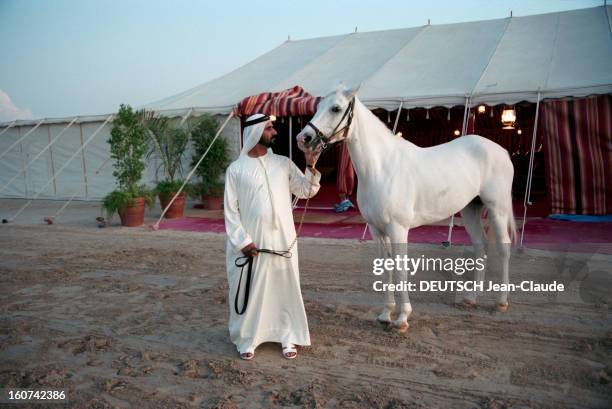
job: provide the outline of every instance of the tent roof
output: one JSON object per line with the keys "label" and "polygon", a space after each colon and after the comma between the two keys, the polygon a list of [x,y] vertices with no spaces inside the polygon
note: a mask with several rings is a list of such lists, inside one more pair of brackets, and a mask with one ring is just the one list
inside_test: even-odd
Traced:
{"label": "tent roof", "polygon": [[[314,96],[324,96],[341,82],[348,86],[361,85],[359,98],[371,108],[379,107],[395,111],[401,101],[404,107],[423,107],[463,105],[467,96],[472,96],[472,103],[511,104],[524,100],[535,102],[539,90],[542,98],[579,97],[594,94],[612,93],[612,5],[561,12],[511,18],[360,33],[285,42],[276,48],[230,73],[184,92],[144,106],[169,116],[183,115],[191,109],[195,113],[228,113],[245,97],[265,92],[281,91],[299,85]],[[41,119],[16,121],[15,126],[36,125]],[[80,117],[78,122],[106,120],[105,116]],[[43,123],[65,123],[74,118],[45,119]]]}
{"label": "tent roof", "polygon": [[268,91],[280,91],[298,84],[313,95],[325,95],[341,82],[349,86],[361,84],[360,99],[369,106],[396,109],[401,100],[405,107],[463,105],[467,95],[476,103],[514,103],[522,100],[535,101],[539,90],[543,98],[586,95],[612,92],[612,5],[539,15],[453,24],[435,25],[393,30],[359,33],[286,42],[249,63],[221,77],[176,95],[145,106],[157,110],[183,110],[190,107],[199,107],[211,112],[227,112],[244,97]]}

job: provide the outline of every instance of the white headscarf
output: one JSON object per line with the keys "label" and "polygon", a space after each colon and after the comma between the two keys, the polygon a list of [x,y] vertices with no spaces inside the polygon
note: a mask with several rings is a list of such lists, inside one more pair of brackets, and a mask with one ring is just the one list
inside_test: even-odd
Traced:
{"label": "white headscarf", "polygon": [[[241,152],[241,155],[245,155],[258,144],[266,127],[267,121],[265,121],[244,128],[243,145]],[[254,114],[247,118],[247,121],[249,121],[264,117],[266,115],[260,114]]]}

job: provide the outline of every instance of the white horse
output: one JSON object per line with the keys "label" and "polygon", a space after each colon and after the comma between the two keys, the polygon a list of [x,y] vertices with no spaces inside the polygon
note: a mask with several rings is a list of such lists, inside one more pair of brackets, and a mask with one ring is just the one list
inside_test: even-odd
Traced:
{"label": "white horse", "polygon": [[[487,241],[481,218],[484,207],[488,209],[489,222],[501,262],[502,283],[508,283],[508,268],[511,244],[517,234],[512,207],[511,191],[514,169],[507,151],[492,141],[477,135],[465,135],[447,143],[427,148],[421,148],[395,135],[355,97],[359,87],[349,90],[339,88],[321,101],[312,120],[297,136],[299,149],[318,149],[323,145],[345,140],[358,178],[357,200],[361,214],[368,224],[373,239],[378,242],[382,258],[406,255],[409,229],[443,220],[460,211],[463,223],[472,241],[476,257],[484,257]],[[402,332],[408,329],[408,318],[412,311],[407,291],[400,293],[401,305],[398,318],[392,324]],[[384,311],[376,318],[381,322],[391,325],[391,314],[395,308],[395,295],[387,290]],[[508,306],[507,292],[500,292],[497,310],[505,312]],[[463,303],[472,307],[476,302],[476,293],[470,292],[464,296]],[[476,273],[475,280],[484,280],[484,270]],[[400,280],[407,280],[407,271],[399,270]],[[389,273],[389,283],[394,281]]]}

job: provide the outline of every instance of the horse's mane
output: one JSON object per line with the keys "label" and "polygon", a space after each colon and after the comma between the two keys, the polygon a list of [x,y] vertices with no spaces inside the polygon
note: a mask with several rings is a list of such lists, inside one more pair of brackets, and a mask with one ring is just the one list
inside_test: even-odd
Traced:
{"label": "horse's mane", "polygon": [[363,130],[369,134],[374,134],[378,137],[391,138],[394,140],[400,140],[410,145],[417,146],[403,138],[395,136],[392,131],[357,98],[356,100],[357,102],[356,107],[358,107],[360,115],[363,121],[361,125],[363,128]]}

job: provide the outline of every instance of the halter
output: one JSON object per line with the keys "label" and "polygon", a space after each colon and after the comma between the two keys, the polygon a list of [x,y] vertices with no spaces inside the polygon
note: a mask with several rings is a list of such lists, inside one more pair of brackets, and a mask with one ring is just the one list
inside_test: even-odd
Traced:
{"label": "halter", "polygon": [[[315,131],[316,137],[309,144],[312,148],[317,145],[320,141],[323,150],[327,149],[331,145],[337,143],[346,138],[353,118],[355,101],[355,97],[353,97],[349,103],[342,117],[332,132],[331,136],[328,136],[316,127],[312,122],[308,122],[305,126],[309,126]],[[333,142],[330,142],[331,139],[341,132],[344,132],[343,138]],[[338,129],[344,120],[347,117],[347,124],[340,129]]]}

